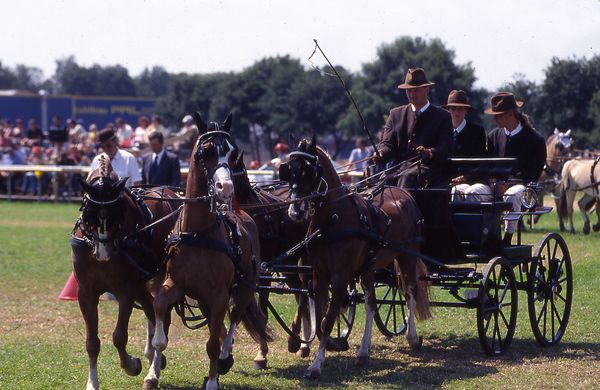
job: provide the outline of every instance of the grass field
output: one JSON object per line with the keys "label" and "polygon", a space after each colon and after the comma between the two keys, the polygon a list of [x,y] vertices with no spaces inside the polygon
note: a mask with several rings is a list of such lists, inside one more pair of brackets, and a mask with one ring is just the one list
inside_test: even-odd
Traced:
{"label": "grass field", "polygon": [[[358,307],[358,321],[352,333],[349,352],[328,355],[320,382],[309,382],[301,378],[310,361],[288,354],[285,334],[273,323],[277,336],[271,347],[269,370],[259,372],[252,369],[255,346],[243,331],[237,336],[234,351],[236,362],[230,373],[220,378],[221,387],[232,389],[248,389],[351,388],[355,389],[414,388],[478,389],[491,388],[563,389],[567,388],[600,389],[600,238],[598,234],[587,235],[566,236],[574,264],[574,301],[569,326],[561,344],[552,348],[541,348],[535,341],[530,328],[525,293],[520,294],[517,330],[510,351],[499,359],[485,358],[478,341],[475,310],[433,308],[434,318],[416,325],[424,338],[423,348],[417,353],[411,352],[404,337],[388,341],[375,330],[371,364],[366,370],[354,367],[364,314],[363,307]],[[69,235],[78,211],[78,205],[1,202],[0,207],[0,389],[84,389],[87,377],[87,358],[84,345],[84,325],[77,303],[59,301],[57,297],[71,271]],[[161,378],[163,389],[199,389],[207,372],[207,359],[205,354],[206,330],[188,331],[176,318],[166,353],[170,363]],[[129,377],[119,368],[117,354],[111,342],[117,307],[114,302],[102,301],[100,305],[100,336],[102,348],[99,360],[99,373],[102,389],[140,389],[148,365],[146,359],[141,377]],[[130,323],[129,351],[135,356],[142,356],[145,337],[145,322],[140,312],[135,310]],[[525,234],[525,242],[534,243],[546,232],[557,229],[556,215],[544,216],[536,231]]]}

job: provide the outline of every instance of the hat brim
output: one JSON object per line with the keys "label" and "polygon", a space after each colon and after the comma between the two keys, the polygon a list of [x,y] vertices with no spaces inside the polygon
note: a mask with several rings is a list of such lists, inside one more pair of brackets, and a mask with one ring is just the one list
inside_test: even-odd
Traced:
{"label": "hat brim", "polygon": [[404,83],[401,84],[396,87],[399,89],[412,89],[424,87],[433,85],[436,83],[432,82],[427,82],[429,83],[426,83],[418,85],[412,85]]}
{"label": "hat brim", "polygon": [[[491,115],[497,115],[502,114],[509,111],[514,110],[512,109],[501,111],[493,111],[491,107],[489,107],[484,110],[484,114]],[[516,108],[520,108],[524,105],[524,101],[518,100],[516,100]]]}
{"label": "hat brim", "polygon": [[453,107],[460,108],[472,108],[472,106],[468,104],[458,103],[449,103],[445,105],[442,105],[442,107],[446,109],[447,108]]}

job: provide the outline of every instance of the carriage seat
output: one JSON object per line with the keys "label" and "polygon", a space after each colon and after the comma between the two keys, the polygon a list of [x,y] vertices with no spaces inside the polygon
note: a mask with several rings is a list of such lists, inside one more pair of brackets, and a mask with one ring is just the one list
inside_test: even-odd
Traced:
{"label": "carriage seat", "polygon": [[482,177],[504,177],[516,174],[518,169],[517,163],[517,159],[513,158],[450,158],[449,160],[450,164],[456,171],[459,175],[464,175]]}

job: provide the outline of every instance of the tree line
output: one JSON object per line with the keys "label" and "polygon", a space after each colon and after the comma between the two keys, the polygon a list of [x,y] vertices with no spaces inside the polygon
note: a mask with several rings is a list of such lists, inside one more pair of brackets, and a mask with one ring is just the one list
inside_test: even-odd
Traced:
{"label": "tree line", "polygon": [[[245,140],[250,137],[250,125],[259,124],[274,136],[285,138],[290,134],[298,136],[312,133],[331,134],[341,137],[363,135],[362,124],[340,83],[327,67],[308,67],[299,59],[287,55],[264,58],[239,72],[223,72],[204,74],[170,73],[160,66],[147,68],[134,78],[122,65],[84,67],[79,65],[73,56],[57,60],[56,72],[46,80],[40,69],[20,64],[12,68],[0,64],[0,89],[22,89],[36,91],[43,88],[53,94],[112,96],[157,96],[157,112],[167,124],[178,125],[183,114],[198,110],[211,120],[221,120],[232,110],[235,120],[234,133]],[[435,104],[444,104],[451,89],[462,89],[468,92],[473,107],[470,117],[491,129],[492,123],[481,114],[491,95],[500,90],[510,91],[525,102],[524,111],[532,117],[535,127],[544,135],[550,134],[554,128],[573,130],[578,147],[600,148],[600,54],[589,58],[553,58],[544,72],[546,78],[539,84],[517,74],[513,81],[493,91],[475,87],[476,75],[472,63],[456,64],[454,51],[437,38],[402,37],[378,47],[375,60],[364,64],[359,72],[353,73],[341,66],[335,65],[353,95],[370,130],[374,133],[381,127],[390,108],[407,102],[405,94],[397,88],[409,67],[425,67],[429,79],[436,83],[431,89],[430,100]]]}

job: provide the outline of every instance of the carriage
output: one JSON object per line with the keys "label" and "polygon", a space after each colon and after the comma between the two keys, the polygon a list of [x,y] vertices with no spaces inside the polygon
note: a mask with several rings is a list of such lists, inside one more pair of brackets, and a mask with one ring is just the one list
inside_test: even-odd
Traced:
{"label": "carriage", "polygon": [[[426,318],[429,305],[475,309],[480,343],[485,353],[493,356],[502,354],[509,348],[515,331],[519,290],[526,292],[530,322],[536,340],[545,347],[558,343],[564,334],[569,320],[573,290],[572,267],[568,247],[560,235],[552,233],[545,234],[535,246],[522,244],[520,227],[514,245],[503,245],[500,236],[502,220],[522,221],[523,216],[547,214],[551,209],[536,205],[536,186],[528,186],[524,193],[523,211],[512,212],[512,203],[495,196],[488,202],[451,202],[449,189],[401,189],[387,186],[371,177],[351,186],[344,186],[325,152],[316,146],[316,140],[300,142],[303,148],[289,155],[299,173],[292,174],[290,166],[282,165],[280,177],[291,184],[287,189],[292,198],[271,196],[281,201],[246,206],[270,211],[255,214],[243,224],[231,220],[225,205],[215,205],[215,195],[227,188],[215,180],[217,170],[233,164],[231,152],[235,150],[227,130],[212,130],[200,136],[193,155],[186,197],[176,200],[185,204],[168,242],[173,250],[167,260],[180,256],[181,280],[192,274],[199,276],[216,270],[208,263],[205,272],[193,272],[189,267],[200,262],[188,262],[185,256],[196,256],[200,251],[218,254],[223,266],[228,266],[235,288],[223,281],[223,297],[244,291],[245,297],[238,296],[240,307],[218,354],[221,319],[209,328],[213,342],[208,387],[217,388],[218,373],[226,373],[233,363],[231,352],[235,328],[244,311],[255,316],[253,338],[262,345],[255,361],[266,367],[267,342],[270,338],[252,296],[256,290],[266,308],[288,334],[288,350],[295,352],[319,335],[319,350],[305,377],[318,378],[326,350],[347,350],[358,304],[364,303],[367,310],[367,323],[359,351],[359,363],[366,363],[370,346],[370,320],[388,337],[406,333],[411,348],[419,349],[422,341],[416,334],[414,316]],[[173,304],[187,327],[198,328],[210,323],[205,317],[208,301],[200,302],[183,290],[175,291],[176,280],[167,278],[154,301],[156,320],[152,354],[147,355],[153,364],[145,382],[146,388],[156,388],[166,341],[167,321],[163,331],[163,317]],[[287,217],[303,212],[311,221],[304,237],[275,256],[260,257],[258,269],[251,240],[258,239],[258,223],[262,220],[271,227],[285,224],[271,213],[288,208]],[[345,273],[345,278],[323,280],[323,263],[298,263],[297,258],[310,257],[314,247],[326,247],[333,241],[361,250],[351,254],[359,261],[353,269],[340,258],[332,271]],[[459,174],[493,177],[509,176],[516,168],[515,159],[451,159]],[[326,218],[334,222],[335,230],[312,226],[316,205],[332,202],[346,205]],[[449,300],[429,302],[419,291],[420,285],[431,285],[449,293]],[[351,229],[338,223],[348,210],[359,228]],[[123,197],[112,183],[110,202],[100,202],[101,207],[114,204]],[[398,221],[412,228],[396,237]],[[292,314],[288,297],[297,299],[298,309]],[[189,219],[193,208],[204,216],[195,220]],[[199,222],[206,226],[188,229],[185,224]],[[393,216],[388,207],[403,209],[402,214]],[[248,178],[244,168],[232,175]],[[273,230],[270,238],[280,239],[281,231]],[[207,238],[218,230],[222,238]],[[178,244],[189,247],[184,256]],[[173,211],[154,223],[171,218]],[[398,276],[410,268],[414,274]],[[203,286],[190,279],[195,289]],[[252,193],[266,190],[254,186]],[[246,267],[239,267],[243,255]],[[242,238],[246,243],[246,251],[241,246]],[[406,269],[399,262],[404,257]]]}

